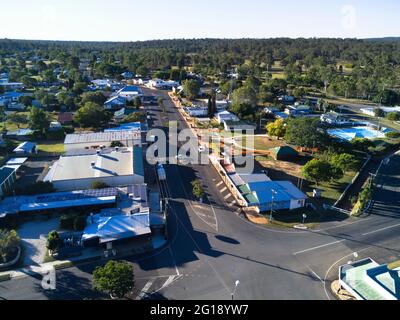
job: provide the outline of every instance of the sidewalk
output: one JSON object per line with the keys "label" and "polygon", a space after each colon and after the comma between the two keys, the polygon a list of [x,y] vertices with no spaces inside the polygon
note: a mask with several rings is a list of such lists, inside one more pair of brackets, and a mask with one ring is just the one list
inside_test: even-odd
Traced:
{"label": "sidewalk", "polygon": [[107,259],[104,255],[104,249],[100,248],[92,249],[85,249],[83,254],[78,257],[74,257],[64,261],[59,260],[47,263],[44,263],[37,266],[24,267],[19,269],[0,272],[0,279],[11,280],[31,276],[43,275],[48,274],[49,270],[55,269],[57,270],[69,268],[80,264],[98,261],[105,261],[113,258],[117,258],[121,259],[125,257],[150,253],[159,249],[166,245],[168,241],[164,237],[157,235],[152,238],[153,249],[147,252],[138,250],[136,252],[134,247],[130,245],[124,247],[120,246],[116,248],[117,253],[114,257],[111,253]]}

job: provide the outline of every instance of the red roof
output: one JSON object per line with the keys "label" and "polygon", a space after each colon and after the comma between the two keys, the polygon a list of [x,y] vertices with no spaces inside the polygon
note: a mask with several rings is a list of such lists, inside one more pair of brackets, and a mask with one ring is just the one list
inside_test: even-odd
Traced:
{"label": "red roof", "polygon": [[64,113],[60,113],[58,116],[58,122],[62,123],[60,124],[71,122],[73,121],[73,114],[71,113],[68,112]]}

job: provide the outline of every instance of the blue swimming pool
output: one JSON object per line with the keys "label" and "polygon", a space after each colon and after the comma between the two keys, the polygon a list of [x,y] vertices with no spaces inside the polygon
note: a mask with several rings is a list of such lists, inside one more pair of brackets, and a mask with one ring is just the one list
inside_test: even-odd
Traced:
{"label": "blue swimming pool", "polygon": [[362,126],[361,127],[343,128],[330,129],[328,132],[330,135],[334,136],[343,140],[350,141],[354,139],[355,138],[363,138],[370,139],[383,138],[385,137],[385,133],[383,131],[379,131],[370,127]]}

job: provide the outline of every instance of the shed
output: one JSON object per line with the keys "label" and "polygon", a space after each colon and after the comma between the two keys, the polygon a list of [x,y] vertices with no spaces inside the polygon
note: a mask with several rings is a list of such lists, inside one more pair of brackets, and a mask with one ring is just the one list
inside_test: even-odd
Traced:
{"label": "shed", "polygon": [[297,157],[299,154],[296,150],[291,147],[287,146],[281,146],[283,147],[279,147],[271,149],[271,154],[275,160],[289,160]]}
{"label": "shed", "polygon": [[32,142],[23,142],[15,149],[12,151],[18,154],[29,154],[36,153],[36,143]]}

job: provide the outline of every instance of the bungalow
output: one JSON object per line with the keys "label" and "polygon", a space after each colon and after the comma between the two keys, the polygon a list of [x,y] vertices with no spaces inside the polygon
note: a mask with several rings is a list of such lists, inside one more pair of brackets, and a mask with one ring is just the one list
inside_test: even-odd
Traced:
{"label": "bungalow", "polygon": [[285,113],[289,115],[295,117],[310,114],[311,112],[311,107],[306,105],[292,105],[294,106],[289,106],[285,109]]}
{"label": "bungalow", "polygon": [[285,104],[290,104],[295,102],[295,97],[293,96],[287,95],[283,95],[278,98],[279,101]]}
{"label": "bungalow", "polygon": [[166,81],[158,79],[154,79],[149,81],[149,86],[152,88],[162,90],[162,89],[167,90],[171,90],[174,88],[175,88],[179,87],[179,83],[175,81]]}
{"label": "bungalow", "polygon": [[354,123],[343,116],[335,112],[329,112],[329,113],[322,114],[320,118],[321,122],[336,126],[347,125]]}
{"label": "bungalow", "polygon": [[188,107],[183,109],[185,110],[185,111],[189,116],[194,117],[204,117],[208,115],[208,108],[206,107]]}
{"label": "bungalow", "polygon": [[131,101],[135,99],[136,98],[142,98],[144,95],[142,89],[136,86],[127,86],[117,92],[118,96],[124,98],[129,101]]}
{"label": "bungalow", "polygon": [[11,139],[21,140],[25,140],[29,139],[34,132],[33,130],[29,129],[17,129],[19,130],[12,131],[8,131],[6,134],[6,138]]}
{"label": "bungalow", "polygon": [[224,125],[224,130],[227,131],[242,131],[246,130],[255,131],[256,127],[256,126],[248,122],[244,121],[237,121],[225,120],[222,122]]}
{"label": "bungalow", "polygon": [[139,112],[139,110],[131,108],[127,108],[125,107],[115,112],[114,113],[114,119],[117,120],[121,120],[125,118],[127,116],[136,112]]}
{"label": "bungalow", "polygon": [[59,113],[57,121],[64,125],[67,124],[69,124],[73,122],[73,114],[69,112],[65,112],[63,113]]}
{"label": "bungalow", "polygon": [[386,107],[380,106],[382,107],[370,108],[364,108],[360,109],[361,112],[367,115],[371,116],[375,116],[375,109],[379,108],[380,109],[382,110],[385,115],[389,113],[395,112],[400,113],[400,106],[394,107]]}
{"label": "bungalow", "polygon": [[104,103],[104,108],[108,110],[117,109],[124,107],[126,104],[126,98],[119,96],[115,96],[111,98]]}
{"label": "bungalow", "polygon": [[37,147],[36,143],[32,142],[23,142],[16,148],[12,151],[18,154],[28,154],[37,153],[37,151],[36,147]]}
{"label": "bungalow", "polygon": [[217,113],[216,118],[219,124],[221,124],[226,121],[235,122],[241,121],[240,120],[237,116],[230,112],[225,110],[226,111],[224,111]]}
{"label": "bungalow", "polygon": [[52,121],[54,122],[50,122],[49,129],[50,133],[51,132],[62,130],[62,126],[60,122],[56,121]]}
{"label": "bungalow", "polygon": [[134,78],[135,75],[131,72],[127,71],[125,73],[124,71],[121,75],[123,78],[127,80],[130,79]]}
{"label": "bungalow", "polygon": [[7,93],[7,91],[11,91],[21,89],[24,87],[23,83],[17,82],[5,82],[5,81],[0,83],[0,87],[4,87],[3,88]]}
{"label": "bungalow", "polygon": [[7,107],[12,104],[20,102],[19,101],[20,97],[24,96],[24,94],[23,93],[13,92],[8,92],[1,95],[0,96],[0,106]]}

